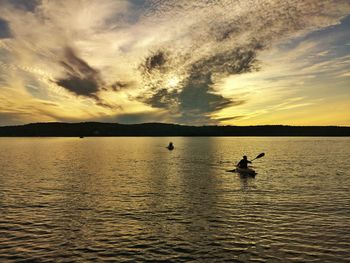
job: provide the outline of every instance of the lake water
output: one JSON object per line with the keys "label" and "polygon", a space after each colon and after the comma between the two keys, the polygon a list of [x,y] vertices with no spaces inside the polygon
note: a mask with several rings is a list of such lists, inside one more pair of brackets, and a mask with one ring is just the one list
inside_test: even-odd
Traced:
{"label": "lake water", "polygon": [[[34,261],[77,262],[155,262],[159,261],[178,262],[350,262],[350,138],[268,138],[264,137],[224,138],[127,138],[0,138],[0,262]],[[245,154],[252,158],[265,151],[266,156],[253,162],[258,175],[253,179],[226,172]],[[165,147],[169,141],[174,142],[175,151],[168,151]]]}

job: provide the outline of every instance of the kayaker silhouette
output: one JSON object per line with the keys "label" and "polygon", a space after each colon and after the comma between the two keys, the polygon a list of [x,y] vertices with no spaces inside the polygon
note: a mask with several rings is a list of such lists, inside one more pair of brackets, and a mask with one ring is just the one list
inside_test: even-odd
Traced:
{"label": "kayaker silhouette", "polygon": [[247,159],[247,156],[243,156],[243,159],[239,161],[237,165],[235,165],[239,168],[244,168],[244,169],[248,168],[248,163],[253,163]]}
{"label": "kayaker silhouette", "polygon": [[173,150],[174,148],[174,146],[172,142],[170,142],[168,146],[166,148],[169,150]]}

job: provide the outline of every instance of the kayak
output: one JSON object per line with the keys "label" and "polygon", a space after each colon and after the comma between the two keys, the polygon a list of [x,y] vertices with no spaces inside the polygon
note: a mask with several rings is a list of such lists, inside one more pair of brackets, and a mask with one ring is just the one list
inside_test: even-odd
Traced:
{"label": "kayak", "polygon": [[229,171],[229,172],[233,172],[237,173],[241,175],[254,176],[257,174],[252,168],[241,168],[237,167],[236,169],[230,170]]}
{"label": "kayak", "polygon": [[238,166],[235,170],[235,172],[243,175],[256,175],[255,169],[254,171],[252,168],[238,168]]}

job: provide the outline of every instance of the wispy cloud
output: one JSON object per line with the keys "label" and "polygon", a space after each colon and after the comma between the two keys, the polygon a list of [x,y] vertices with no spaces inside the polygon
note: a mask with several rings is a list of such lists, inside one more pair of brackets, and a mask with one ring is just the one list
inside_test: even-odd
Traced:
{"label": "wispy cloud", "polygon": [[350,77],[350,72],[347,72],[345,73],[339,76],[344,77]]}

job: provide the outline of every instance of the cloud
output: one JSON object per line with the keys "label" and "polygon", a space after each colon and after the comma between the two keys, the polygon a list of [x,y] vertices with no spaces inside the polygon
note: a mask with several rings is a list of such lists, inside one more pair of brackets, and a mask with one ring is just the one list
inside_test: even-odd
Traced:
{"label": "cloud", "polygon": [[25,11],[33,12],[38,5],[40,5],[41,0],[1,0],[3,5],[9,5],[16,9],[19,9]]}
{"label": "cloud", "polygon": [[[218,113],[226,109],[249,105],[248,97],[240,97],[226,91],[221,83],[227,78],[233,75],[245,75],[250,72],[255,72],[265,67],[264,61],[258,59],[263,52],[293,38],[324,28],[338,24],[342,18],[350,13],[350,3],[346,0],[314,0],[302,1],[296,0],[276,1],[268,0],[258,1],[220,0],[210,1],[162,0],[107,0],[47,1],[1,0],[0,38],[6,35],[6,51],[0,47],[0,58],[6,57],[6,66],[15,68],[14,73],[27,84],[29,78],[22,71],[29,74],[49,90],[48,99],[55,98],[60,105],[64,106],[68,98],[72,105],[76,102],[76,109],[89,106],[92,119],[98,115],[127,116],[135,110],[131,107],[143,108],[145,112],[155,111],[166,115],[166,120],[187,123],[215,123],[221,120]],[[331,53],[320,52],[318,57],[327,58]],[[0,74],[10,74],[4,68],[0,68]],[[247,91],[247,87],[242,87],[241,93]],[[239,116],[244,115],[233,113],[229,116]],[[92,103],[85,99],[92,99]]]}
{"label": "cloud", "polygon": [[115,117],[114,120],[115,121],[119,123],[130,124],[137,123],[156,122],[162,122],[160,121],[164,120],[164,114],[158,113],[130,113],[126,114],[120,114]]}
{"label": "cloud", "polygon": [[[316,1],[301,4],[296,1],[287,1],[278,3],[270,1],[257,5],[253,2],[246,2],[218,1],[205,4],[201,3],[190,3],[183,1],[156,1],[150,6],[148,16],[155,20],[165,17],[180,21],[185,18],[184,25],[189,15],[196,13],[196,20],[190,20],[190,25],[185,31],[191,38],[187,46],[176,47],[183,44],[172,40],[171,44],[163,43],[162,52],[152,53],[144,62],[147,73],[143,80],[149,92],[137,98],[154,107],[170,110],[173,113],[177,113],[189,121],[205,116],[209,118],[218,111],[234,105],[242,105],[244,101],[222,96],[219,90],[214,90],[215,82],[226,76],[251,72],[259,69],[259,64],[256,57],[259,52],[268,48],[278,41],[298,33],[303,32],[336,23],[342,16],[339,7],[335,8],[330,1],[321,4]],[[167,86],[166,76],[180,75],[181,80],[176,88]],[[339,5],[343,5],[349,13],[349,5],[344,1],[338,1]],[[231,13],[223,12],[224,5],[228,9],[233,8]],[[337,20],[333,15],[338,12]],[[311,13],[310,8],[314,9]]]}
{"label": "cloud", "polygon": [[342,73],[341,77],[350,77],[350,72],[347,72],[343,74]]}
{"label": "cloud", "polygon": [[226,121],[230,121],[239,119],[243,117],[244,116],[232,116],[228,117],[224,117],[218,118],[216,120],[221,122]]}
{"label": "cloud", "polygon": [[[210,114],[230,106],[239,105],[245,103],[238,99],[226,98],[215,91],[214,86],[213,78],[220,78],[234,74],[241,74],[259,69],[256,57],[256,52],[263,48],[254,38],[252,41],[244,46],[221,52],[211,54],[201,57],[196,61],[186,61],[186,57],[182,58],[187,66],[180,75],[177,71],[182,66],[177,64],[177,60],[173,58],[170,51],[167,52],[159,51],[146,58],[144,63],[140,67],[143,71],[143,79],[146,87],[149,87],[149,93],[136,98],[155,108],[166,109],[173,113],[180,114],[179,120],[182,122],[193,122],[194,119],[201,118],[206,122],[210,119]],[[169,78],[167,75],[176,77],[182,79],[174,87],[170,87]],[[200,116],[206,116],[204,119]]]}
{"label": "cloud", "polygon": [[14,125],[18,125],[26,122],[30,116],[30,114],[28,113],[7,112],[0,112],[0,120],[1,126]]}
{"label": "cloud", "polygon": [[150,73],[155,69],[161,69],[164,65],[166,62],[166,58],[164,52],[160,51],[156,52],[158,53],[153,54],[146,58],[144,65],[141,65],[141,66],[146,72]]}
{"label": "cloud", "polygon": [[8,22],[0,17],[0,39],[3,39],[12,37],[12,35],[10,29],[8,25]]}
{"label": "cloud", "polygon": [[165,112],[156,112],[152,111],[154,112],[142,112],[126,113],[122,113],[114,115],[110,116],[112,115],[101,116],[89,119],[88,121],[109,122],[115,122],[125,124],[145,123],[150,122],[168,122],[169,120]]}
{"label": "cloud", "polygon": [[[110,88],[114,91],[120,91],[129,87],[132,86],[132,83],[130,83],[119,81],[117,81],[111,85]],[[109,89],[104,89],[107,90]]]}
{"label": "cloud", "polygon": [[103,85],[99,72],[82,59],[78,57],[75,53],[72,48],[66,48],[64,58],[60,63],[65,69],[67,76],[66,78],[59,79],[55,82],[59,85],[76,94],[76,95],[80,95],[95,98],[93,99],[98,99],[97,93]]}

